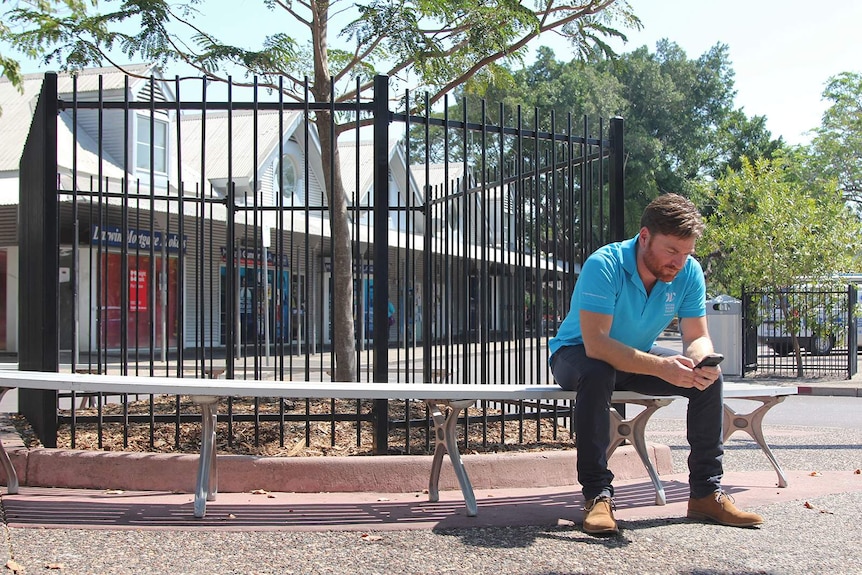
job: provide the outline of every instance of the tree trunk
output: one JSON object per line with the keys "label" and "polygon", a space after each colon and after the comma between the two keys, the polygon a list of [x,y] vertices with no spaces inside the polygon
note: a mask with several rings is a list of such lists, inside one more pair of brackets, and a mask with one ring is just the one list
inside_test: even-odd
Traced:
{"label": "tree trunk", "polygon": [[[315,122],[320,140],[323,172],[329,209],[332,243],[332,295],[331,300],[332,350],[335,356],[334,381],[353,381],[356,376],[356,354],[354,319],[353,266],[346,197],[340,171],[340,155],[336,144],[338,132],[329,112],[322,111],[315,114]],[[328,12],[329,0],[314,0],[310,5],[312,12],[312,38],[314,69],[314,82],[311,92],[317,102],[328,102],[331,98],[332,79],[330,75],[327,50]]]}
{"label": "tree trunk", "polygon": [[802,378],[804,374],[802,357],[801,348],[799,340],[798,335],[794,333],[791,336],[792,347],[794,352],[794,357],[796,362],[797,378]]}
{"label": "tree trunk", "polygon": [[332,242],[332,298],[331,302],[332,332],[332,348],[335,355],[335,381],[351,381],[355,379],[356,370],[353,278],[353,266],[349,222],[347,208],[347,200],[339,168],[340,158],[337,146],[332,147],[335,136],[327,113],[317,113],[316,123],[320,139],[323,170],[328,199]]}

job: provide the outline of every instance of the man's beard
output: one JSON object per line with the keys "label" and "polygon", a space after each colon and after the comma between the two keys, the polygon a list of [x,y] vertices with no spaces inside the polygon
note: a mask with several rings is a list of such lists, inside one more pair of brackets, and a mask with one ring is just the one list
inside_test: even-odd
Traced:
{"label": "man's beard", "polygon": [[660,281],[665,282],[671,282],[676,276],[681,271],[671,266],[662,266],[658,263],[657,258],[653,255],[652,246],[652,242],[649,241],[643,255],[643,263],[649,272]]}

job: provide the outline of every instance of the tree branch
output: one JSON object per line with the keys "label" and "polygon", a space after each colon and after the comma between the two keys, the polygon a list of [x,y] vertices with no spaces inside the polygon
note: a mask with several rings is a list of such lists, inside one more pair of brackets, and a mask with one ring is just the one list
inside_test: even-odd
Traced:
{"label": "tree branch", "polygon": [[[294,18],[307,27],[311,29],[312,22],[302,17],[289,5],[285,3],[281,0],[273,0],[273,3],[279,6]],[[304,2],[296,2],[310,10],[311,10],[311,5]]]}

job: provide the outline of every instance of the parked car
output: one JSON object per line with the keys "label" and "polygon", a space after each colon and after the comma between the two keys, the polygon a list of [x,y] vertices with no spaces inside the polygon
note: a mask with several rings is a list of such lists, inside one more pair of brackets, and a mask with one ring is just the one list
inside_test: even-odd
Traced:
{"label": "parked car", "polygon": [[[801,349],[809,351],[814,355],[827,355],[832,351],[836,340],[834,326],[824,323],[812,329],[806,327],[801,330],[797,337]],[[765,320],[758,328],[758,340],[771,348],[779,355],[790,355],[793,351],[792,336],[780,322],[784,320]]]}

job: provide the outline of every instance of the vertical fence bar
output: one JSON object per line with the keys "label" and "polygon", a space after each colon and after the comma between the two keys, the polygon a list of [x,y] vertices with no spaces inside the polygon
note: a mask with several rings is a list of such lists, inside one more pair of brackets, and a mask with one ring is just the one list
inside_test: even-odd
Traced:
{"label": "vertical fence bar", "polygon": [[[374,163],[373,167],[374,195],[374,288],[372,305],[374,313],[373,374],[374,382],[386,382],[388,378],[388,303],[389,299],[388,286],[389,277],[388,266],[388,234],[389,202],[388,193],[388,132],[389,120],[388,97],[388,76],[377,75],[374,80]],[[375,416],[374,447],[375,454],[385,454],[388,450],[388,402],[384,400],[375,400],[374,405]]]}
{"label": "vertical fence bar", "polygon": [[[610,213],[609,230],[609,238],[611,242],[622,241],[625,235],[624,222],[624,158],[623,135],[623,119],[619,117],[611,118],[610,129],[610,165],[609,188],[609,209]],[[623,418],[626,414],[626,405],[622,403],[612,405]],[[601,154],[601,144],[599,148]]]}
{"label": "vertical fence bar", "polygon": [[437,296],[437,282],[435,281],[433,264],[437,256],[433,252],[434,215],[435,211],[434,197],[429,182],[430,160],[429,150],[430,116],[430,106],[429,99],[426,92],[424,103],[424,140],[425,144],[424,157],[424,181],[419,185],[422,191],[424,220],[423,241],[423,271],[424,285],[427,291],[423,295],[423,322],[422,326],[423,358],[422,381],[427,382],[431,381],[433,339],[432,327],[434,323],[434,316],[435,312],[433,304]]}

